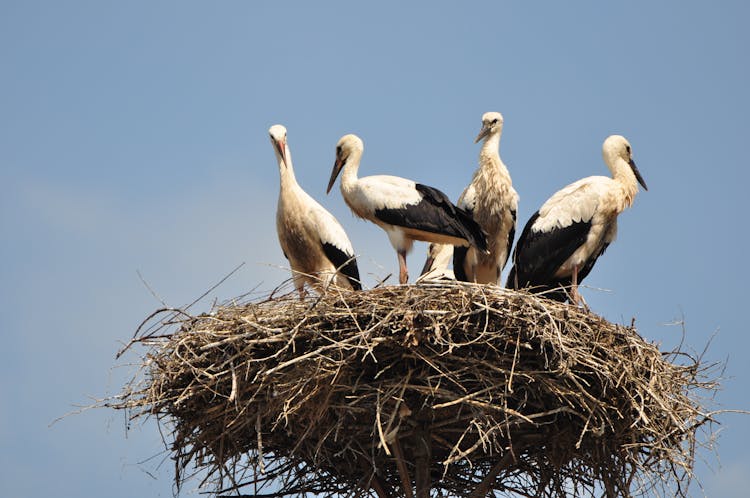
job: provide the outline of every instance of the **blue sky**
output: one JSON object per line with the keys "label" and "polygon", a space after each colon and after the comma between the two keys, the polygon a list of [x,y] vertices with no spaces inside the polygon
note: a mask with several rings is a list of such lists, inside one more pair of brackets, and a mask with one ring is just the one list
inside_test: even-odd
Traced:
{"label": "blue sky", "polygon": [[[194,310],[206,311],[213,299],[225,300],[257,287],[270,290],[288,277],[273,225],[279,174],[266,130],[277,122],[286,126],[300,184],[340,219],[354,245],[367,286],[397,269],[396,257],[381,229],[352,217],[337,190],[324,194],[338,138],[356,132],[366,142],[361,174],[398,174],[438,187],[455,199],[471,178],[479,149],[473,142],[484,111],[501,111],[506,121],[500,151],[520,195],[519,220],[522,225],[552,192],[581,177],[607,173],[601,158],[601,142],[613,132],[627,136],[649,188],[620,219],[619,237],[597,264],[583,292],[593,310],[618,323],[635,319],[642,335],[669,348],[681,340],[685,320],[685,343],[699,351],[713,337],[707,359],[729,362],[715,407],[747,410],[750,373],[744,299],[749,274],[746,264],[750,63],[747,2],[412,2],[210,2],[0,1],[0,227],[1,231],[0,324],[4,340],[0,375],[0,496],[171,496],[171,462],[166,460],[154,420],[126,429],[124,415],[95,409],[50,425],[51,421],[91,399],[117,392],[134,367],[115,363],[114,354],[144,317],[160,305],[138,278],[138,270],[163,300],[174,306],[190,302],[243,261],[245,266]],[[750,489],[750,428],[742,415],[720,416],[719,460],[705,451],[696,471],[708,496],[741,497]],[[414,273],[421,266],[426,248],[418,243],[408,261]]]}

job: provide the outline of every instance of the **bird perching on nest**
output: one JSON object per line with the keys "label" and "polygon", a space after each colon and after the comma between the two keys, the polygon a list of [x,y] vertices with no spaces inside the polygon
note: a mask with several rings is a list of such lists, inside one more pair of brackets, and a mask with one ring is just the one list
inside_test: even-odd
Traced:
{"label": "bird perching on nest", "polygon": [[474,143],[484,140],[479,156],[479,167],[475,172],[471,182],[462,193],[457,204],[460,208],[465,209],[487,234],[489,253],[482,253],[472,248],[458,247],[454,249],[453,264],[454,272],[458,280],[480,283],[500,284],[501,272],[509,257],[515,233],[518,196],[512,185],[511,177],[499,154],[499,145],[503,127],[503,116],[498,112],[487,112],[482,117],[482,127]]}
{"label": "bird perching on nest", "polygon": [[342,168],[341,191],[345,201],[356,216],[369,220],[385,230],[398,256],[399,268],[399,282],[404,285],[408,280],[406,257],[415,240],[462,246],[475,246],[482,252],[487,252],[487,240],[481,228],[466,211],[455,206],[444,193],[437,189],[396,176],[380,175],[358,178],[357,174],[363,152],[363,141],[355,135],[349,134],[340,139],[336,147],[336,158],[327,189],[329,193]]}
{"label": "bird perching on nest", "polygon": [[[550,197],[528,221],[517,243],[513,256],[513,265],[505,286],[516,289],[529,287],[535,292],[544,292],[548,297],[561,301],[569,300],[575,304],[583,302],[576,286],[589,274],[597,259],[617,236],[617,216],[632,204],[639,189],[638,183],[647,191],[647,186],[633,160],[631,146],[623,136],[612,135],[605,140],[603,146],[603,158],[613,177],[593,176],[581,179],[567,186]],[[570,288],[570,296],[559,287]]]}
{"label": "bird perching on nest", "polygon": [[304,284],[308,284],[320,291],[331,283],[341,288],[361,290],[359,272],[353,248],[343,228],[333,215],[326,210],[300,187],[295,178],[290,151],[288,145],[286,128],[281,125],[274,125],[268,131],[277,158],[280,176],[280,190],[276,215],[277,233],[284,256],[289,260],[294,284],[302,299],[305,295]]}
{"label": "bird perching on nest", "polygon": [[453,246],[435,243],[431,243],[428,248],[428,255],[425,262],[420,276],[416,282],[431,281],[435,281],[456,280],[453,270],[449,269],[448,267],[453,256]]}

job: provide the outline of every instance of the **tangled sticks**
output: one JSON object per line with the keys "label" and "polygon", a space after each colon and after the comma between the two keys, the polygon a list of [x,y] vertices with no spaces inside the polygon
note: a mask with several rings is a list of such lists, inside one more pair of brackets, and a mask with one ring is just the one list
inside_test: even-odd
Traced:
{"label": "tangled sticks", "polygon": [[699,403],[700,395],[717,389],[716,383],[705,379],[708,366],[681,351],[666,354],[641,338],[633,327],[618,326],[588,312],[534,295],[486,286],[451,282],[379,288],[362,292],[332,292],[302,301],[289,294],[247,304],[216,307],[211,314],[180,318],[172,333],[140,335],[132,342],[146,346],[141,374],[107,406],[130,410],[132,418],[153,415],[169,427],[178,486],[187,476],[190,464],[221,493],[249,492],[256,496],[299,496],[314,493],[326,496],[376,495],[380,497],[441,495],[483,497],[491,492],[501,496],[588,496],[596,492],[611,496],[642,494],[685,495],[693,464],[698,429],[713,419]]}

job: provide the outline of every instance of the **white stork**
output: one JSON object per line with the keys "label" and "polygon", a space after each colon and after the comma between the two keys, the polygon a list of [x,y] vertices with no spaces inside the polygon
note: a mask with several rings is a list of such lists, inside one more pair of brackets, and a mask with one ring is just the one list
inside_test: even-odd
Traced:
{"label": "white stork", "polygon": [[280,188],[276,216],[277,233],[284,256],[289,260],[294,284],[302,299],[305,295],[304,286],[306,282],[321,292],[330,283],[342,288],[361,290],[358,267],[355,259],[353,247],[344,230],[335,217],[326,210],[300,187],[295,178],[290,151],[287,141],[287,129],[281,125],[274,125],[268,131],[277,158],[280,176]]}
{"label": "white stork", "polygon": [[622,211],[631,206],[638,191],[638,184],[648,189],[633,160],[629,142],[622,136],[612,135],[605,140],[603,146],[603,159],[614,177],[594,176],[581,179],[567,186],[550,197],[528,221],[520,237],[513,254],[513,264],[506,285],[511,288],[531,288],[536,292],[546,292],[548,297],[562,301],[568,300],[568,295],[559,287],[570,287],[570,301],[577,305],[582,301],[576,287],[590,272],[598,258],[615,238],[617,231],[617,217]]}
{"label": "white stork", "polygon": [[399,264],[399,281],[402,285],[408,281],[406,257],[415,240],[462,246],[471,244],[483,251],[487,250],[486,238],[478,224],[463,210],[453,205],[445,194],[437,189],[395,176],[380,175],[358,178],[357,174],[363,152],[363,142],[358,136],[350,134],[340,138],[336,148],[336,158],[327,189],[329,193],[342,168],[341,191],[345,201],[355,215],[373,222],[386,231],[392,245],[397,252]]}
{"label": "white stork", "polygon": [[417,281],[451,280],[455,280],[454,272],[447,268],[453,257],[453,246],[444,244],[430,243],[428,247],[428,256],[423,267],[421,274]]}
{"label": "white stork", "polygon": [[479,156],[479,167],[475,172],[471,182],[462,193],[457,204],[461,208],[465,209],[487,234],[489,253],[482,253],[472,248],[456,247],[453,253],[453,268],[457,279],[470,282],[499,284],[501,273],[509,257],[515,233],[518,196],[512,185],[511,177],[499,154],[499,146],[503,125],[503,116],[497,112],[487,112],[482,117],[482,127],[474,143],[484,140]]}

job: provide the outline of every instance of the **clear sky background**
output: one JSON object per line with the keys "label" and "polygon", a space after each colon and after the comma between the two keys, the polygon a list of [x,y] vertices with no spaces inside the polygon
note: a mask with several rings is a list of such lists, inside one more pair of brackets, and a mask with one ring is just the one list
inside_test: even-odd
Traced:
{"label": "clear sky background", "polygon": [[[642,335],[669,348],[680,342],[685,320],[685,344],[699,351],[713,338],[706,359],[728,362],[722,388],[713,407],[750,410],[746,294],[748,283],[747,153],[750,140],[750,5],[746,2],[643,1],[625,2],[308,2],[0,1],[0,258],[0,358],[0,495],[10,497],[55,496],[99,497],[172,496],[172,470],[153,419],[126,431],[124,414],[94,409],[49,426],[54,419],[94,398],[117,393],[133,367],[116,368],[115,353],[144,317],[161,305],[138,279],[137,270],[169,305],[191,302],[243,261],[246,265],[194,309],[207,311],[213,299],[226,300],[258,286],[269,291],[289,276],[274,232],[278,169],[266,130],[275,122],[286,125],[299,183],[341,221],[356,248],[366,287],[398,269],[395,254],[382,230],[352,216],[337,190],[324,194],[338,138],[356,132],[366,143],[360,174],[396,174],[433,185],[456,199],[476,168],[479,146],[473,143],[484,111],[501,111],[506,121],[500,149],[520,196],[519,229],[550,194],[580,177],[608,173],[601,159],[601,141],[614,132],[628,137],[648,188],[620,218],[619,238],[596,265],[583,292],[593,310],[620,324],[634,319]],[[750,423],[743,415],[722,415],[716,456],[704,451],[696,469],[708,497],[745,497],[750,486]],[[414,276],[423,262],[426,246],[418,243],[408,261]],[[197,483],[190,483],[182,493],[191,496]]]}

